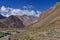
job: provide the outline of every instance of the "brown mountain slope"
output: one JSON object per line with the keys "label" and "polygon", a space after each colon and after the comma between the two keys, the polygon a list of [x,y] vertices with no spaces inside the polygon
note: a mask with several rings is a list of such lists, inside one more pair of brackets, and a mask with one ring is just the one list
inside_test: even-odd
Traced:
{"label": "brown mountain slope", "polygon": [[34,20],[37,20],[37,17],[33,16],[30,16],[25,15],[21,16],[17,16],[23,23],[26,27],[27,26],[36,21]]}
{"label": "brown mountain slope", "polygon": [[39,19],[40,20],[44,19],[46,17],[56,10],[58,8],[60,8],[59,5],[60,7],[60,3],[56,3],[56,5],[55,5],[49,9],[44,12],[40,14]]}
{"label": "brown mountain slope", "polygon": [[[52,9],[50,9],[51,11],[49,11],[49,13],[47,12],[45,14],[50,14],[47,16],[47,15],[45,15],[46,17],[42,16],[44,19],[37,21],[37,22],[31,25],[29,25],[29,29],[30,27],[38,28],[38,27],[42,28],[48,25],[51,21],[54,20],[57,16],[60,16],[60,2],[59,3],[56,3],[56,5],[52,7]],[[55,9],[54,9],[55,6]],[[44,12],[43,15],[44,15]],[[54,10],[53,9],[54,9]]]}
{"label": "brown mountain slope", "polygon": [[[47,16],[43,19],[38,21],[38,22],[35,23],[26,28],[26,30],[21,36],[23,37],[20,39],[24,39],[24,35],[26,40],[27,38],[25,37],[28,37],[28,39],[31,38],[29,39],[36,40],[60,40],[60,3],[58,3],[56,4],[56,8],[53,12],[54,5],[53,8],[51,10],[53,11]],[[47,12],[47,14],[48,14],[48,13]]]}
{"label": "brown mountain slope", "polygon": [[24,15],[22,16],[12,16],[14,15],[11,16],[4,19],[0,19],[0,27],[5,28],[5,27],[10,28],[8,27],[15,28],[22,28],[27,26],[34,22],[37,18],[38,17]]}
{"label": "brown mountain slope", "polygon": [[0,27],[4,28],[8,27],[7,28],[11,27],[12,28],[21,28],[25,27],[23,23],[18,17],[14,16],[10,16],[10,17],[0,20]]}
{"label": "brown mountain slope", "polygon": [[[35,24],[29,25],[28,27],[26,27],[26,29],[23,30],[27,30],[21,34],[20,34],[20,36],[16,35],[18,38],[20,38],[21,40],[60,40],[60,2],[56,4],[56,9],[53,11],[54,5],[53,8],[51,9],[52,10],[51,13],[49,13],[49,15],[48,16],[45,15],[47,17],[43,17],[43,19],[38,21],[38,22],[34,23]],[[14,38],[13,36],[12,38]],[[48,15],[48,12],[47,12]],[[49,11],[50,12],[50,11]]]}

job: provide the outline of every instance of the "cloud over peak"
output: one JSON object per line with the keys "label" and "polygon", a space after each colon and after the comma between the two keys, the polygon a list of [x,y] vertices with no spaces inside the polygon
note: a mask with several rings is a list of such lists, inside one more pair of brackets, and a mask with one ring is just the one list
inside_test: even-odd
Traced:
{"label": "cloud over peak", "polygon": [[11,15],[19,15],[17,16],[28,15],[29,16],[30,15],[34,16],[38,16],[41,12],[37,10],[36,11],[32,10],[24,10],[18,9],[10,8],[3,6],[0,8],[0,14],[2,14],[4,16],[9,17]]}

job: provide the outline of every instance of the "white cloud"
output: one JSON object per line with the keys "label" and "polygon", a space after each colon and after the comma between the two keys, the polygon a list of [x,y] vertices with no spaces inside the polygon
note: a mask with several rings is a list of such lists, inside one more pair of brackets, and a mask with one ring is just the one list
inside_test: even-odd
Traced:
{"label": "white cloud", "polygon": [[40,14],[41,12],[42,11],[37,11],[39,10],[35,11]]}
{"label": "white cloud", "polygon": [[22,7],[27,9],[28,8],[32,8],[34,6],[30,5],[26,5]]}
{"label": "white cloud", "polygon": [[18,16],[25,15],[29,15],[38,16],[40,13],[40,11],[36,11],[32,10],[28,11],[30,10],[23,10],[19,9],[7,8],[4,6],[2,6],[0,10],[0,14],[2,14],[2,15],[7,17],[11,15],[20,15]]}
{"label": "white cloud", "polygon": [[35,13],[35,11],[34,10],[28,11],[30,10],[23,10],[22,13],[26,15],[34,15]]}
{"label": "white cloud", "polygon": [[23,6],[23,8],[27,8],[27,6]]}
{"label": "white cloud", "polygon": [[5,6],[3,6],[2,5],[1,10],[5,12],[6,10]]}
{"label": "white cloud", "polygon": [[8,12],[7,8],[4,7],[6,6],[2,6],[1,9],[2,12]]}
{"label": "white cloud", "polygon": [[34,16],[38,16],[37,17],[43,12],[39,11],[35,11],[38,13]]}

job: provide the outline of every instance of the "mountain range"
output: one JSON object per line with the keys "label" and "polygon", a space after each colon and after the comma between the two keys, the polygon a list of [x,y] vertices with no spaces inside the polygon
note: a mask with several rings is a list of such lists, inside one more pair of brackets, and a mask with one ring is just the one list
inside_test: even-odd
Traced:
{"label": "mountain range", "polygon": [[3,17],[5,16],[0,15],[0,27],[3,28],[22,28],[27,26],[31,24],[32,22],[33,24],[33,20],[34,22],[37,18],[38,17],[24,15],[22,16],[14,16],[12,15],[8,17]]}
{"label": "mountain range", "polygon": [[[24,30],[24,32],[22,32],[22,34],[15,34],[15,35],[13,35],[12,39],[14,39],[14,38],[16,39],[16,36],[17,36],[17,38],[21,39],[21,40],[60,40],[60,2],[57,3],[51,7],[51,8],[43,12],[43,13],[40,14],[40,16],[37,18],[33,16],[26,16],[26,15],[23,15],[23,16],[13,16],[12,14],[11,16],[3,19],[0,19],[0,26],[1,28],[6,28],[7,27],[7,28],[10,28],[11,27],[11,28],[24,28],[23,30]],[[17,35],[15,36],[15,35]],[[25,28],[24,27],[25,27]],[[15,36],[15,37],[14,36]]]}

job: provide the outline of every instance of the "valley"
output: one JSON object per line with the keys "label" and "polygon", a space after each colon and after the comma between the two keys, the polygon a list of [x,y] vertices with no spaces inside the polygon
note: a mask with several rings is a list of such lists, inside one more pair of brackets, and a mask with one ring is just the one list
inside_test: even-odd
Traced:
{"label": "valley", "polygon": [[[58,2],[48,10],[40,14],[39,18],[34,17],[32,16],[33,17],[24,15],[20,17],[21,16],[11,16],[5,19],[0,20],[0,29],[1,31],[5,31],[9,33],[11,33],[10,38],[10,40],[60,40],[60,2]],[[24,17],[25,17],[25,18],[24,19]]]}

